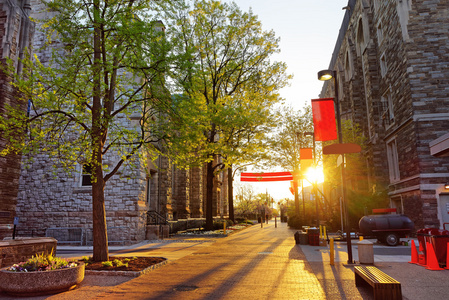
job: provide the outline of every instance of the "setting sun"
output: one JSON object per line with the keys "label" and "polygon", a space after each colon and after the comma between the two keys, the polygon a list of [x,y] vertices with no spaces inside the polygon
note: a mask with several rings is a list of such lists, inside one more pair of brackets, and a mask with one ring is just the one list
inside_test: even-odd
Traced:
{"label": "setting sun", "polygon": [[313,182],[321,183],[324,182],[324,177],[323,168],[321,167],[316,168],[312,167],[308,169],[305,176],[306,177],[304,181],[304,186],[309,186]]}

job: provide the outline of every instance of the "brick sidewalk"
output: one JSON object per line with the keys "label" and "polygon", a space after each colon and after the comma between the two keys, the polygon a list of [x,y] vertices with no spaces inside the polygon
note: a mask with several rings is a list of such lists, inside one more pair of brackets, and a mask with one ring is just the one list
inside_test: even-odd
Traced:
{"label": "brick sidewalk", "polygon": [[312,267],[305,259],[304,255],[299,246],[295,245],[293,235],[295,231],[288,229],[285,223],[278,224],[276,229],[273,222],[261,228],[257,225],[220,240],[208,247],[203,248],[199,251],[153,271],[148,274],[121,284],[99,295],[93,299],[253,299],[363,299],[359,292],[354,285],[354,276],[351,268],[338,264],[334,267],[327,267],[322,264],[316,264],[317,277]]}

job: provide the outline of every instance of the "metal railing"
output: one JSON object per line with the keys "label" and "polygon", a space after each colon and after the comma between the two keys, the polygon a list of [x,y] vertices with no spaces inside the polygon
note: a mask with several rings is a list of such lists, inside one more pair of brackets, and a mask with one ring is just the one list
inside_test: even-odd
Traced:
{"label": "metal railing", "polygon": [[148,211],[147,214],[147,225],[167,225],[168,223],[167,219],[161,214],[159,212],[155,211]]}

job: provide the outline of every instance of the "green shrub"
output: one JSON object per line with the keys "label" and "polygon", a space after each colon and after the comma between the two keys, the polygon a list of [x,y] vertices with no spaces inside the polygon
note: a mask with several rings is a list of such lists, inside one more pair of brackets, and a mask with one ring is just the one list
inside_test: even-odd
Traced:
{"label": "green shrub", "polygon": [[254,225],[253,222],[245,218],[236,218],[236,222],[239,224],[243,224]]}
{"label": "green shrub", "polygon": [[128,267],[128,263],[127,262],[125,263],[117,259],[116,258],[113,262],[113,264],[117,267],[121,267],[123,266]]}
{"label": "green shrub", "polygon": [[294,215],[290,217],[289,216],[287,223],[289,227],[296,229],[301,229],[304,224],[303,225],[303,221],[301,217]]}
{"label": "green shrub", "polygon": [[42,253],[42,254],[34,256],[26,261],[18,264],[15,264],[6,270],[16,272],[24,272],[43,271],[47,271],[61,269],[66,268],[75,267],[78,265],[74,262],[71,262],[66,259],[58,257],[53,256],[53,252],[49,253],[51,254],[46,255]]}
{"label": "green shrub", "polygon": [[218,230],[223,229],[225,221],[226,223],[226,227],[229,227],[235,224],[231,221],[233,220],[225,219],[215,219],[213,223],[213,230]]}
{"label": "green shrub", "polygon": [[102,261],[102,266],[107,267],[113,267],[113,262],[111,261],[104,261],[103,263]]}

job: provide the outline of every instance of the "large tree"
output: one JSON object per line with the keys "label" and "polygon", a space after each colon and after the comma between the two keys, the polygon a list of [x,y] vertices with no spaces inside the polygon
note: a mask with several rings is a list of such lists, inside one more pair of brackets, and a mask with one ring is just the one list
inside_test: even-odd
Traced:
{"label": "large tree", "polygon": [[[214,173],[223,167],[229,167],[233,164],[242,164],[248,162],[249,152],[264,151],[263,141],[273,119],[272,107],[281,101],[278,90],[287,84],[289,77],[286,73],[285,63],[270,61],[270,57],[279,51],[278,40],[273,31],[263,31],[261,23],[253,13],[241,11],[235,3],[226,3],[219,1],[196,0],[172,17],[174,21],[168,24],[167,33],[175,43],[174,48],[179,60],[173,66],[169,75],[175,91],[179,92],[186,101],[177,101],[184,106],[175,108],[182,116],[186,126],[175,130],[183,143],[170,145],[171,150],[177,154],[177,160],[186,165],[194,163],[207,164],[206,197],[206,228],[211,228],[213,220],[212,211],[213,187]],[[196,152],[194,156],[180,154]]]}
{"label": "large tree", "polygon": [[[157,117],[163,114],[167,117],[171,111],[169,94],[165,91],[163,75],[166,71],[168,51],[162,25],[155,12],[169,9],[173,1],[129,0],[101,1],[58,0],[42,1],[46,9],[38,16],[47,16],[39,21],[38,29],[46,36],[44,49],[33,49],[38,53],[51,53],[51,57],[42,64],[37,57],[45,59],[44,55],[23,59],[25,67],[21,77],[16,77],[13,83],[22,101],[31,105],[28,113],[9,107],[6,118],[0,118],[0,132],[9,142],[9,146],[3,153],[20,151],[25,154],[35,151],[44,151],[48,156],[59,159],[59,163],[69,168],[77,163],[88,166],[92,180],[93,242],[93,259],[97,261],[108,260],[108,243],[106,223],[104,190],[107,182],[125,164],[131,162],[136,155],[144,154],[147,160],[158,152],[153,143],[163,137],[157,126]],[[111,166],[105,164],[105,157],[115,157]]]}
{"label": "large tree", "polygon": [[[290,171],[296,174],[307,171],[305,170],[301,170],[301,165],[300,148],[312,148],[312,137],[305,134],[307,132],[313,132],[313,122],[311,110],[311,107],[306,106],[301,110],[296,110],[291,107],[282,107],[280,113],[281,117],[279,126],[277,132],[272,136],[271,143],[271,165],[281,167],[286,171]],[[296,188],[295,193],[295,214],[299,216],[299,196]]]}

